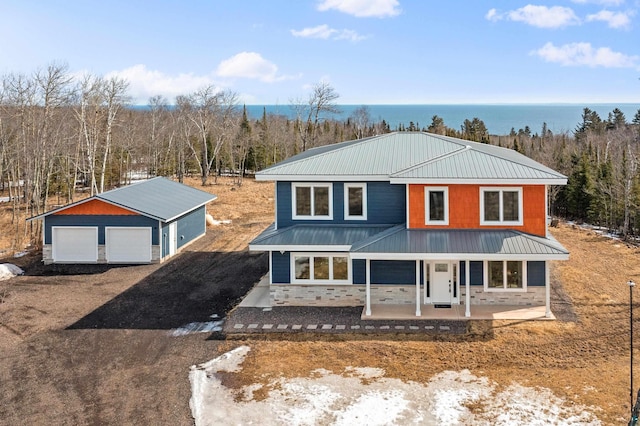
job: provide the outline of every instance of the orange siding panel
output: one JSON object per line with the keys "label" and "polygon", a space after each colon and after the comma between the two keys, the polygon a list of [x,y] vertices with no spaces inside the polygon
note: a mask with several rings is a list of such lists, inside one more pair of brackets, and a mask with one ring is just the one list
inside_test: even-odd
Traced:
{"label": "orange siding panel", "polygon": [[95,199],[67,208],[53,214],[56,215],[140,215],[137,213],[105,202],[100,200]]}
{"label": "orange siding panel", "polygon": [[[514,187],[523,187],[523,210],[524,220],[522,226],[511,226],[499,225],[494,227],[490,226],[480,226],[480,187],[493,186],[504,186],[502,185],[469,185],[465,184],[449,185],[430,185],[410,184],[409,189],[409,228],[446,228],[457,229],[502,228],[514,229],[524,232],[542,236],[546,235],[545,185],[514,185]],[[449,226],[425,225],[425,200],[424,190],[425,186],[447,186],[449,201]]]}

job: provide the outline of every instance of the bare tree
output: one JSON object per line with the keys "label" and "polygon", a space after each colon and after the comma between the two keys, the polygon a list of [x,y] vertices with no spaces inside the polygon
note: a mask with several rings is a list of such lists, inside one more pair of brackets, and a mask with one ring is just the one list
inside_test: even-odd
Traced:
{"label": "bare tree", "polygon": [[297,100],[292,102],[292,106],[296,112],[297,120],[296,119],[298,133],[301,140],[301,150],[304,151],[311,147],[316,146],[320,121],[324,118],[324,114],[334,114],[340,111],[335,102],[339,98],[339,94],[335,90],[328,82],[320,82],[314,86],[306,102]]}

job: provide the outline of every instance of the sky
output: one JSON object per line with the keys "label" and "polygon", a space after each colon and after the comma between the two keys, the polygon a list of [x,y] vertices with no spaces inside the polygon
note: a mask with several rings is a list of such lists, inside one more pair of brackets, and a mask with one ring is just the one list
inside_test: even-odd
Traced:
{"label": "sky", "polygon": [[0,0],[0,76],[15,73],[31,74],[52,64],[65,65],[77,77],[86,74],[127,79],[133,103],[146,104],[150,96],[163,95],[172,104],[176,95],[186,95],[208,86],[236,93],[243,104],[287,104],[307,99],[313,86],[326,82],[340,95],[336,103],[361,105],[384,104],[602,103],[640,103],[640,0],[564,0],[548,1],[492,0],[444,1],[422,0],[141,0]]}

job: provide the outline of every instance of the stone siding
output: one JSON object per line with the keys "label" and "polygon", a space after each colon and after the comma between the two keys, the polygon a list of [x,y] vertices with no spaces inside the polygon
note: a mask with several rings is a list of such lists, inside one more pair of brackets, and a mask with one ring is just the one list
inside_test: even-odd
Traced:
{"label": "stone siding", "polygon": [[[272,306],[365,306],[365,285],[335,285],[331,286],[321,285],[271,284],[270,289],[270,300]],[[529,287],[526,293],[514,292],[484,292],[482,287],[472,285],[470,299],[472,305],[499,305],[538,306],[545,305],[545,287]],[[415,285],[371,285],[371,304],[404,304],[411,305],[415,304]],[[465,286],[460,286],[460,302],[463,306],[465,302]]]}
{"label": "stone siding", "polygon": [[[484,292],[483,286],[470,286],[470,305],[505,305],[528,306],[544,306],[546,302],[545,298],[546,296],[545,287],[535,286],[528,287],[526,292]],[[464,306],[466,298],[466,287],[461,285],[460,290],[460,301]]]}

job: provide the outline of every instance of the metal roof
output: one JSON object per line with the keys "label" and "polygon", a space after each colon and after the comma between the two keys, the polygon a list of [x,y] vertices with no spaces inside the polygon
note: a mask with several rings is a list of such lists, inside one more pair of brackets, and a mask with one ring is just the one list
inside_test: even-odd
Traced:
{"label": "metal roof", "polygon": [[407,229],[403,227],[395,227],[383,235],[361,241],[351,247],[352,257],[356,258],[360,257],[364,258],[371,257],[371,254],[380,254],[384,256],[391,254],[404,254],[414,258],[416,254],[425,254],[444,258],[453,256],[467,258],[487,259],[492,256],[502,259],[511,259],[539,257],[541,259],[567,259],[569,254],[562,245],[552,238],[539,237],[513,230],[485,230],[463,229],[447,230],[419,229]]}
{"label": "metal roof", "polygon": [[263,180],[311,180],[339,178],[343,180],[376,179],[400,183],[443,180],[452,181],[470,180],[499,181],[535,181],[535,183],[566,184],[566,177],[543,165],[511,149],[422,132],[395,132],[388,134],[311,149],[257,173],[255,178]]}
{"label": "metal roof", "polygon": [[216,199],[217,196],[168,179],[163,177],[156,177],[149,180],[136,183],[111,190],[80,201],[45,213],[28,219],[34,220],[91,200],[98,199],[164,222],[170,221]]}
{"label": "metal roof", "polygon": [[390,228],[393,225],[296,225],[276,230],[274,223],[248,244],[251,250],[301,250],[321,247],[325,250],[348,251],[352,244],[378,234]]}
{"label": "metal roof", "polygon": [[250,250],[292,251],[299,250],[322,250],[349,251],[352,258],[405,258],[409,259],[424,258],[456,258],[473,260],[500,259],[538,259],[542,260],[555,259],[568,259],[569,252],[553,238],[545,238],[513,230],[437,229],[408,229],[403,225],[378,225],[358,226],[336,225],[296,225],[278,230],[273,224],[249,244]]}

